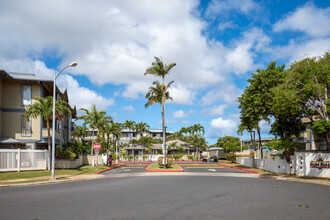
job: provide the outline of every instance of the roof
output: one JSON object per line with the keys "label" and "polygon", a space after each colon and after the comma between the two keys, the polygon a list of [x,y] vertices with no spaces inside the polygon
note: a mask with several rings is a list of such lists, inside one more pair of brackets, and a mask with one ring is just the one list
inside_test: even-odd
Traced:
{"label": "roof", "polygon": [[54,80],[38,77],[33,74],[29,73],[21,73],[7,72],[8,76],[9,75],[11,79],[15,80],[19,80],[36,81],[42,81],[51,82]]}
{"label": "roof", "polygon": [[15,139],[7,137],[3,137],[1,138],[0,139],[0,144],[25,144],[25,143]]}

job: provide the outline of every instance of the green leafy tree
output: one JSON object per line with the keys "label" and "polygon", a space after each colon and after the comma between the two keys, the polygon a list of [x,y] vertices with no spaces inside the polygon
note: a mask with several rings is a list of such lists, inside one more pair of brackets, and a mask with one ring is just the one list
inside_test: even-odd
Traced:
{"label": "green leafy tree", "polygon": [[[53,97],[51,96],[46,97],[48,98],[37,97],[33,100],[37,101],[31,104],[26,107],[25,117],[26,117],[29,121],[30,117],[35,118],[40,117],[44,120],[45,120],[47,124],[48,140],[48,148],[49,152],[51,152],[51,148],[50,129],[50,122],[52,121],[53,115]],[[67,103],[61,100],[55,102],[55,115],[58,120],[62,120],[65,115],[67,116],[71,114],[71,111]]]}
{"label": "green leafy tree", "polygon": [[262,146],[261,141],[261,135],[260,128],[259,124],[261,120],[269,121],[275,115],[272,111],[274,92],[273,88],[277,87],[282,81],[284,77],[284,69],[285,65],[276,66],[276,62],[272,62],[268,64],[266,69],[257,69],[256,73],[252,73],[250,79],[248,79],[249,85],[244,91],[242,95],[238,99],[240,111],[240,124],[238,129],[238,133],[242,133],[244,130],[251,132],[251,140],[254,144],[254,140],[252,140],[252,130],[256,129],[259,139],[259,146]]}
{"label": "green leafy tree", "polygon": [[330,98],[330,53],[328,52],[320,57],[307,58],[292,64],[288,70],[288,74],[281,89],[284,89],[286,93],[290,95],[292,99],[303,106],[303,113],[302,114],[307,116],[311,119],[313,132],[318,136],[325,138],[327,145],[327,151],[330,152]]}
{"label": "green leafy tree", "polygon": [[[123,127],[129,130],[130,142],[132,141],[132,133],[130,132],[133,132],[135,127],[135,121],[126,120],[123,124]],[[131,144],[132,148],[132,151],[133,159],[135,159],[134,154],[133,144],[132,146]]]}
{"label": "green leafy tree", "polygon": [[224,136],[226,137],[222,137],[218,138],[216,145],[216,146],[221,147],[222,147],[224,152],[232,152],[232,153],[240,151],[240,139],[238,137],[228,136]]}

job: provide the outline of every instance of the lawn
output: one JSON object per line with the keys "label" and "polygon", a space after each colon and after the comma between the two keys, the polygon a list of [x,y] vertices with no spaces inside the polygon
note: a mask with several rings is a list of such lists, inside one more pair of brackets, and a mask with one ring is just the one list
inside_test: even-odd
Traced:
{"label": "lawn", "polygon": [[[49,171],[22,171],[20,172],[4,172],[0,173],[0,180],[4,180],[23,179],[39,177],[51,177],[51,172]],[[70,169],[64,170],[55,170],[55,174],[56,176],[67,175],[88,175],[97,173],[99,171],[104,170],[109,168],[109,166],[107,166],[99,165],[97,168],[90,165],[84,165],[77,169],[68,170]],[[113,167],[119,164],[113,164],[112,167]]]}
{"label": "lawn", "polygon": [[[148,168],[150,170],[164,170],[163,166],[160,167],[157,163],[153,163],[155,164],[151,164]],[[166,168],[166,170],[173,171],[178,170],[182,170],[182,166],[181,168],[178,164],[172,164],[170,168]]]}

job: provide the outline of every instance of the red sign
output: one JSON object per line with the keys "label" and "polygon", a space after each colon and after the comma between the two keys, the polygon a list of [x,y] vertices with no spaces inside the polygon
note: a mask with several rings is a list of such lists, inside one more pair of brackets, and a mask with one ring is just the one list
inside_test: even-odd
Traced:
{"label": "red sign", "polygon": [[100,150],[101,148],[101,147],[100,143],[95,143],[93,146],[94,149],[96,150]]}

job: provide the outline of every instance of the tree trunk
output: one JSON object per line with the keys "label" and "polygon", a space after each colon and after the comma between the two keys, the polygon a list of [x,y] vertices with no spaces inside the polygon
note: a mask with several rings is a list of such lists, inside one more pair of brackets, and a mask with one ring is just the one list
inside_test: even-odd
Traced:
{"label": "tree trunk", "polygon": [[163,96],[162,100],[163,98],[162,109],[162,121],[163,137],[163,161],[164,169],[166,169],[167,162],[166,157],[166,138],[165,134],[166,136],[165,125],[165,91],[163,92]]}
{"label": "tree trunk", "polygon": [[[48,152],[49,158],[49,163],[51,160],[51,154],[52,156],[51,151],[51,146],[50,131],[50,126],[49,119],[47,119],[47,125],[48,139],[48,150],[49,154]],[[50,172],[50,169],[49,170]]]}
{"label": "tree trunk", "polygon": [[261,152],[261,159],[263,159],[263,151],[261,138],[260,129],[257,129],[259,140],[259,148]]}
{"label": "tree trunk", "polygon": [[91,153],[91,155],[93,155],[93,151],[94,137],[94,128],[93,126],[92,140]]}

